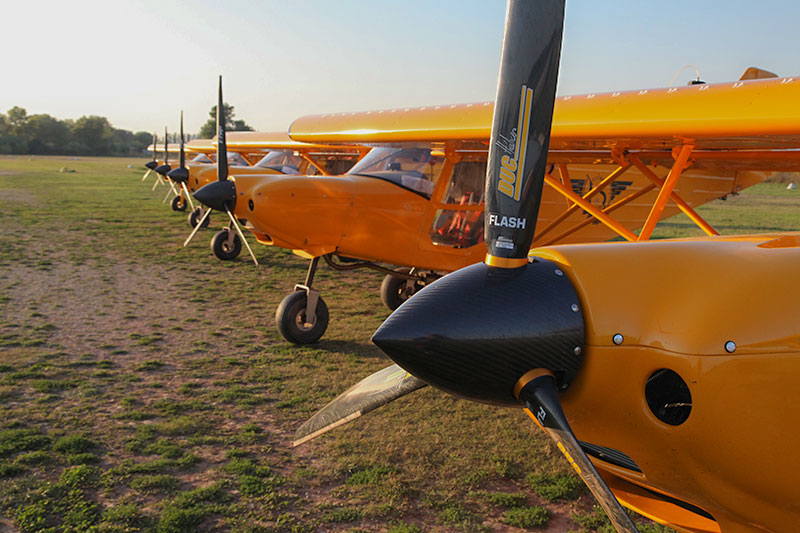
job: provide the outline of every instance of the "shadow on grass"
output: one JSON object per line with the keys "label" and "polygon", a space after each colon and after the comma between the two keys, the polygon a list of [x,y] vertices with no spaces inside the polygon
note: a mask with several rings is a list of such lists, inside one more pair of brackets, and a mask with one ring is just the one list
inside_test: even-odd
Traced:
{"label": "shadow on grass", "polygon": [[331,340],[321,339],[314,347],[333,352],[349,355],[355,355],[361,357],[377,359],[386,359],[386,356],[374,345],[368,342],[362,342],[338,340]]}

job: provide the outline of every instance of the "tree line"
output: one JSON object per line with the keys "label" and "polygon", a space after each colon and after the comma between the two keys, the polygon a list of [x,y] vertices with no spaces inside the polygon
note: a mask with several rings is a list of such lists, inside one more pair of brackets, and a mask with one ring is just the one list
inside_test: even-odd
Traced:
{"label": "tree line", "polygon": [[[0,114],[0,154],[71,155],[138,155],[143,153],[152,142],[153,133],[145,131],[133,132],[113,127],[107,118],[95,115],[83,116],[76,120],[69,119],[61,120],[47,114],[28,115],[25,109],[15,105],[4,114]],[[241,120],[234,120],[234,107],[225,102],[223,106],[227,114],[226,125],[230,131],[251,131],[254,129]],[[215,132],[216,105],[210,111],[210,118],[200,131],[200,138],[210,138]],[[179,142],[179,135],[173,132],[169,137],[169,142]],[[187,135],[186,141],[195,136]],[[159,142],[163,142],[162,135]]]}

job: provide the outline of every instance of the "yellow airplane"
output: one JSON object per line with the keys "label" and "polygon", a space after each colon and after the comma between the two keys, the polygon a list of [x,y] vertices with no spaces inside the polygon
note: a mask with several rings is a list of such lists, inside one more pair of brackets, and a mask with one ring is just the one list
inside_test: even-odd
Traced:
{"label": "yellow airplane", "polygon": [[486,184],[485,240],[489,249],[484,261],[444,277],[401,305],[373,336],[373,341],[397,363],[359,383],[319,412],[297,432],[297,444],[428,384],[473,401],[521,408],[548,434],[606,511],[618,531],[637,531],[621,505],[682,532],[796,532],[800,526],[800,489],[794,478],[800,469],[800,391],[795,383],[800,374],[800,283],[795,275],[800,259],[800,232],[620,243],[561,245],[531,249],[551,154],[568,140],[583,140],[589,149],[670,150],[675,163],[653,207],[665,203],[681,169],[694,160],[728,161],[750,167],[795,159],[800,143],[799,81],[787,78],[654,91],[642,95],[608,94],[580,101],[583,112],[605,106],[615,119],[603,129],[577,119],[559,126],[559,104],[553,109],[564,14],[564,0],[509,0]]}
{"label": "yellow airplane", "polygon": [[[329,176],[343,173],[359,160],[370,149],[362,147],[347,145],[330,146],[293,141],[286,132],[227,132],[226,149],[229,165],[233,172],[251,175],[272,175]],[[222,260],[232,260],[238,256],[241,250],[241,237],[229,227],[223,229],[212,238],[211,248],[216,257]],[[218,179],[216,164],[210,165],[188,165],[187,183],[189,191],[193,193],[205,185]],[[202,227],[208,226],[211,208],[203,212],[199,206],[189,214],[189,223],[193,228],[202,220]],[[236,155],[249,164],[245,167],[233,161],[231,155]],[[217,145],[216,140],[204,141],[203,148],[210,145],[215,152]],[[185,242],[184,247],[192,240],[193,234]],[[174,177],[175,169],[169,176]]]}
{"label": "yellow airplane", "polygon": [[[368,148],[357,146],[351,144],[334,146],[295,142],[285,133],[231,132],[231,143],[227,142],[224,117],[217,112],[217,161],[228,161],[228,146],[241,153],[262,154],[262,159],[248,168],[234,167],[237,171],[269,179],[289,173],[301,178],[317,174],[328,179],[332,172],[344,172],[368,152]],[[229,226],[216,233],[211,242],[211,249],[219,259],[230,260],[238,257],[243,243],[256,266],[257,260],[235,218],[224,204],[203,202],[201,193],[199,199],[209,207],[203,215],[198,211],[195,219],[190,215],[189,223],[196,227],[183,244],[187,246],[198,230],[208,224],[208,218],[212,210],[224,212],[228,216]],[[192,191],[199,190],[209,184],[225,182],[228,176],[229,164],[206,167],[195,174],[185,171],[179,176],[175,173],[172,177],[192,184]],[[218,110],[222,108],[222,81],[220,76],[218,96]]]}
{"label": "yellow airplane", "polygon": [[[163,147],[164,158],[161,162],[157,160],[157,152],[156,135],[153,136],[154,143],[147,148],[153,152],[153,160],[145,164],[147,171],[141,180],[145,181],[151,171],[156,171],[156,180],[153,186],[152,191],[160,184],[168,184],[170,188],[161,203],[166,203],[172,193],[171,208],[176,211],[185,211],[187,203],[183,194],[175,186],[181,187],[180,181],[168,177],[172,168],[169,163],[169,154],[179,154],[181,169],[185,164],[183,125],[183,112],[181,112],[181,142],[177,145],[168,143],[167,128],[165,128],[164,149]],[[200,162],[208,159],[207,152],[204,145],[196,145],[196,147],[186,149],[185,151],[196,154],[194,160]]]}
{"label": "yellow airplane", "polygon": [[[372,268],[387,274],[381,286],[382,301],[393,310],[415,292],[445,273],[481,261],[486,252],[483,236],[484,181],[493,103],[472,104],[304,117],[291,124],[290,137],[306,143],[363,143],[377,146],[344,176],[323,179],[289,176],[257,176],[239,172],[224,186],[215,181],[194,193],[198,201],[221,210],[228,206],[235,217],[245,221],[260,243],[282,246],[311,261],[306,281],[284,300],[275,315],[279,330],[288,341],[302,343],[318,341],[327,326],[328,308],[312,285],[320,257],[335,269]],[[746,150],[747,145],[676,148],[673,139],[684,134],[683,128],[694,120],[712,125],[724,120],[732,106],[753,106],[754,120],[769,124],[784,117],[784,110],[770,106],[768,99],[753,99],[764,92],[797,91],[798,87],[779,78],[721,84],[565,97],[557,99],[545,184],[534,245],[606,241],[617,237],[630,241],[647,240],[659,220],[683,211],[708,235],[718,234],[693,208],[763,181],[772,171],[800,169],[800,152]],[[645,143],[649,136],[648,124],[668,122],[677,108],[682,112],[667,140]],[[340,262],[342,256],[360,261]],[[401,266],[392,271],[383,264]]]}

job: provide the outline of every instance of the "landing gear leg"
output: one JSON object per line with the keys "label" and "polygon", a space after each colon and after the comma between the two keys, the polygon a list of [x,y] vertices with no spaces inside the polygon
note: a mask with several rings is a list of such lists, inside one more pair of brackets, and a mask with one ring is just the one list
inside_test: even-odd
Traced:
{"label": "landing gear leg", "polygon": [[312,288],[313,279],[319,262],[319,257],[315,257],[310,263],[305,283],[296,285],[295,291],[284,298],[276,310],[276,322],[279,333],[288,341],[297,344],[310,344],[318,341],[326,331],[329,321],[329,315],[327,306],[317,290]]}

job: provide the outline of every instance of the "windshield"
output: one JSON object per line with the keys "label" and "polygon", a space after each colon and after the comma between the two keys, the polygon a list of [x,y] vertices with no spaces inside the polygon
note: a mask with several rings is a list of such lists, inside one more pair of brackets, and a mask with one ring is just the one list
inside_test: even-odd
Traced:
{"label": "windshield", "polygon": [[430,198],[434,188],[435,180],[441,168],[442,158],[437,156],[432,156],[429,148],[373,148],[367,155],[350,170],[349,174],[378,178],[392,182],[402,187],[422,195],[426,198]]}
{"label": "windshield", "polygon": [[202,163],[213,164],[213,161],[205,154],[199,154],[193,158],[190,162],[195,163]]}
{"label": "windshield", "polygon": [[247,162],[239,153],[235,152],[228,152],[227,155],[228,164],[236,166],[250,166]]}
{"label": "windshield", "polygon": [[290,150],[280,150],[276,151],[272,151],[266,155],[257,163],[253,166],[261,168],[270,168],[286,174],[300,174],[300,166],[304,160],[300,156],[296,155]]}

